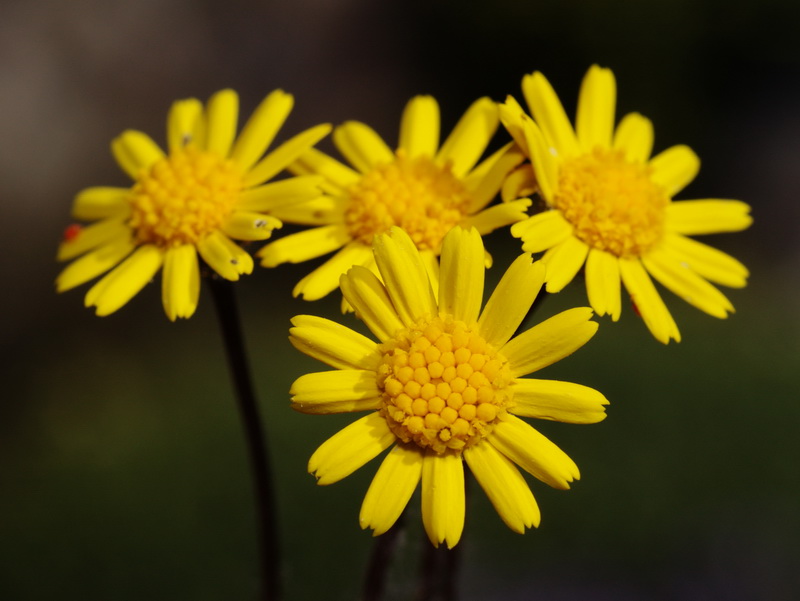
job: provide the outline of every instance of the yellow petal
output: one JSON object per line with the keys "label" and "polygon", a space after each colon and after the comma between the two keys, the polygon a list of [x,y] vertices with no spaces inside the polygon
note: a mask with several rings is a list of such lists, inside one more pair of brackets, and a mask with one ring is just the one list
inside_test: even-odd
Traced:
{"label": "yellow petal", "polygon": [[423,460],[422,452],[416,446],[397,444],[386,456],[372,481],[363,501],[359,518],[361,529],[372,528],[374,537],[389,530],[402,513],[421,479]]}
{"label": "yellow petal", "polygon": [[559,162],[558,153],[548,146],[540,129],[534,122],[527,119],[523,121],[523,128],[530,154],[530,159],[535,172],[539,189],[544,199],[549,205],[553,206],[558,183],[558,168]]}
{"label": "yellow petal", "polygon": [[525,480],[513,463],[486,441],[465,449],[464,458],[471,471],[505,524],[515,532],[522,534],[527,528],[538,527],[541,518],[538,506]]}
{"label": "yellow petal", "polygon": [[666,225],[672,231],[686,235],[707,234],[742,231],[751,225],[752,219],[749,214],[751,208],[746,203],[735,200],[712,199],[671,202],[667,207],[666,216]]}
{"label": "yellow petal", "polygon": [[457,177],[463,176],[474,167],[486,149],[499,124],[499,117],[497,104],[489,98],[485,97],[477,100],[469,107],[442,145],[435,159],[437,164],[443,165],[450,162],[452,166],[452,173]]}
{"label": "yellow petal", "polygon": [[57,252],[57,261],[63,261],[71,259],[91,250],[111,243],[116,240],[123,240],[127,241],[132,239],[132,232],[130,228],[124,221],[125,217],[112,217],[80,229],[77,235],[61,242]]}
{"label": "yellow petal", "polygon": [[349,475],[389,447],[396,439],[385,421],[377,412],[373,412],[352,423],[327,440],[316,450],[309,460],[308,471],[316,476],[318,485],[326,485],[336,482]]}
{"label": "yellow petal", "polygon": [[237,281],[240,275],[252,273],[253,265],[253,260],[251,256],[222,233],[218,231],[214,231],[196,244],[200,255],[207,264],[223,278],[232,281]]}
{"label": "yellow petal", "polygon": [[470,203],[467,209],[467,214],[472,214],[488,205],[497,195],[510,173],[521,163],[525,160],[526,156],[514,143],[508,143],[479,164],[471,173],[464,178],[464,185],[470,192]]}
{"label": "yellow petal", "polygon": [[[324,255],[343,247],[351,241],[350,234],[343,225],[330,225],[301,231],[281,238],[265,246],[257,252],[256,256],[260,258],[262,267],[273,267],[285,263],[298,263]],[[336,274],[337,278],[341,274]],[[349,264],[345,269],[349,268]]]}
{"label": "yellow petal", "polygon": [[440,132],[440,115],[438,103],[432,96],[422,95],[412,98],[406,105],[401,120],[399,142],[399,149],[403,150],[409,158],[424,156],[433,158],[438,148]]}
{"label": "yellow petal", "polygon": [[237,209],[259,212],[266,212],[291,205],[298,204],[317,199],[321,196],[320,186],[323,179],[319,176],[298,176],[262,185],[242,192],[237,203]]}
{"label": "yellow petal", "polygon": [[282,227],[282,222],[278,219],[272,216],[256,212],[236,210],[222,223],[220,230],[232,238],[245,241],[264,240],[270,238],[274,230]]}
{"label": "yellow petal", "polygon": [[422,518],[424,527],[431,543],[436,547],[444,541],[451,550],[459,541],[463,530],[465,514],[464,472],[461,455],[453,453],[445,453],[440,455],[428,450],[424,456],[422,468]]}
{"label": "yellow petal", "polygon": [[523,242],[522,248],[525,252],[536,253],[547,250],[560,244],[573,235],[573,227],[563,216],[559,210],[546,210],[511,226],[511,232],[514,237],[521,238]]}
{"label": "yellow petal", "polygon": [[596,249],[591,249],[586,260],[586,285],[589,302],[598,316],[609,314],[613,321],[617,321],[621,313],[621,282],[619,272],[619,266],[617,257],[609,253]]}
{"label": "yellow petal", "polygon": [[152,245],[146,245],[140,247],[123,262],[94,285],[87,293],[85,299],[85,306],[95,306],[97,316],[105,316],[111,314],[123,306],[145,286],[155,275],[162,265],[163,259],[163,251]]}
{"label": "yellow petal", "polygon": [[371,128],[363,123],[355,121],[348,121],[339,126],[334,130],[333,139],[336,146],[344,157],[361,173],[367,173],[380,164],[387,164],[395,161],[395,155],[378,134]]}
{"label": "yellow petal", "polygon": [[[243,178],[243,186],[247,188],[260,185],[286,169],[293,170],[289,167],[297,160],[304,164],[313,160],[307,156],[316,156],[317,151],[311,148],[331,131],[331,124],[320,124],[296,135],[280,145],[268,154],[259,162],[252,167]],[[295,172],[299,175],[314,174],[313,170],[301,169]],[[319,173],[327,178],[329,173]]]}
{"label": "yellow petal", "polygon": [[387,233],[375,237],[373,246],[375,259],[390,298],[400,318],[406,326],[411,326],[423,317],[433,317],[437,312],[436,300],[423,262],[413,242],[407,233],[399,228],[393,227]]}
{"label": "yellow petal", "polygon": [[198,303],[200,288],[200,275],[196,249],[193,245],[187,244],[167,250],[164,256],[164,268],[162,276],[162,303],[169,320],[174,321],[178,318],[190,318],[194,313]]}
{"label": "yellow petal", "polygon": [[523,122],[527,117],[524,110],[516,99],[509,95],[504,103],[499,104],[499,116],[500,120],[508,132],[525,155],[530,157],[531,153],[527,145],[527,140],[524,133],[523,126]]}
{"label": "yellow petal", "polygon": [[114,239],[70,263],[59,275],[56,280],[56,288],[58,292],[63,292],[82,284],[107,271],[118,264],[135,249],[135,245],[128,236],[127,238]]}
{"label": "yellow petal", "polygon": [[577,155],[579,151],[575,133],[559,99],[551,85],[542,73],[536,72],[524,77],[522,83],[523,93],[532,113],[534,119],[541,129],[548,147],[553,147],[561,157],[566,158]]}
{"label": "yellow petal", "polygon": [[578,467],[571,458],[552,442],[528,424],[513,416],[508,416],[496,424],[488,440],[500,452],[533,476],[552,487],[560,489],[569,489],[569,483],[580,478]]}
{"label": "yellow petal", "polygon": [[508,361],[513,375],[517,377],[535,372],[568,356],[584,345],[597,332],[598,324],[590,320],[593,311],[587,307],[578,307],[560,313],[540,323],[512,339],[499,351]]}
{"label": "yellow petal", "polygon": [[439,288],[439,311],[469,325],[477,321],[483,299],[484,277],[484,249],[480,234],[474,229],[467,230],[456,226],[445,236],[442,249]]}
{"label": "yellow petal", "polygon": [[559,292],[572,281],[585,262],[589,251],[589,246],[577,238],[570,236],[556,246],[551,248],[543,255],[542,259],[546,266],[546,290],[551,293]]}
{"label": "yellow petal", "polygon": [[504,181],[500,191],[502,202],[509,202],[522,197],[533,196],[538,190],[538,183],[531,164],[525,163],[511,172]]}
{"label": "yellow petal", "polygon": [[295,380],[290,389],[292,408],[300,412],[310,414],[329,414],[379,409],[381,402],[381,392],[377,387],[375,371],[370,370],[344,369],[340,370],[306,374]]}
{"label": "yellow petal", "polygon": [[191,142],[198,143],[197,139],[203,114],[203,105],[198,99],[192,98],[174,102],[169,112],[167,120],[167,130],[168,150],[172,153],[181,149]]}
{"label": "yellow petal", "polygon": [[375,274],[365,267],[357,266],[349,270],[346,275],[342,277],[340,283],[342,292],[345,298],[353,308],[355,313],[375,335],[381,342],[391,339],[398,330],[402,329],[403,325],[388,295],[384,286]]}
{"label": "yellow petal", "polygon": [[376,370],[381,357],[375,342],[349,328],[328,319],[307,315],[298,315],[291,319],[290,340],[293,346],[302,352],[335,368],[342,369],[355,369]]}
{"label": "yellow petal", "polygon": [[231,152],[231,158],[240,168],[244,172],[248,171],[263,154],[272,142],[291,112],[294,102],[294,97],[279,89],[266,96],[254,111],[243,128]]}
{"label": "yellow petal", "polygon": [[112,217],[126,217],[130,211],[130,206],[127,200],[130,193],[130,188],[106,187],[90,187],[79,192],[75,199],[72,209],[72,216],[76,219],[87,221],[92,221]]}
{"label": "yellow petal", "polygon": [[699,275],[715,283],[735,288],[740,288],[746,286],[749,271],[742,263],[729,255],[705,244],[678,234],[666,233],[661,246],[662,251],[671,255],[680,262],[685,264]]}
{"label": "yellow petal", "polygon": [[485,341],[496,348],[502,347],[511,337],[520,325],[530,309],[544,282],[545,268],[541,261],[533,262],[530,254],[523,254],[514,261],[503,276],[489,299],[479,320],[479,330]]}
{"label": "yellow petal", "polygon": [[590,152],[596,147],[608,148],[611,144],[616,105],[616,83],[612,70],[593,65],[589,70],[583,80],[580,92],[576,120],[576,132],[578,140],[584,152]]}
{"label": "yellow petal", "polygon": [[646,325],[655,338],[664,344],[668,344],[671,338],[680,343],[680,333],[672,317],[639,259],[619,259],[620,274],[624,285]]}
{"label": "yellow petal", "polygon": [[362,178],[360,173],[320,151],[312,148],[305,152],[289,165],[289,170],[298,175],[318,174],[324,177],[327,183],[325,191],[333,194],[342,193]]}
{"label": "yellow petal", "polygon": [[514,381],[513,388],[513,407],[509,410],[515,415],[568,423],[581,424],[596,423],[606,418],[605,406],[608,402],[604,395],[592,388],[574,383],[551,380],[521,378]]}
{"label": "yellow petal", "polygon": [[694,179],[700,169],[700,162],[698,156],[686,145],[676,145],[663,151],[651,159],[649,165],[652,170],[651,175],[652,181],[664,188],[667,196],[671,197],[679,192]]}
{"label": "yellow petal", "polygon": [[307,301],[317,300],[327,295],[338,287],[342,275],[349,269],[355,265],[363,265],[370,257],[369,248],[358,242],[351,242],[320,266],[299,281],[292,291],[293,297],[302,296]]}
{"label": "yellow petal", "polygon": [[622,151],[626,159],[632,163],[643,164],[649,159],[652,151],[654,136],[652,121],[637,113],[628,113],[620,122],[614,135],[613,148]]}
{"label": "yellow petal", "polygon": [[235,138],[238,119],[238,109],[239,105],[238,96],[234,90],[226,89],[216,93],[208,100],[207,112],[205,149],[223,158],[227,157]]}
{"label": "yellow petal", "polygon": [[481,236],[488,234],[500,228],[523,220],[527,218],[527,210],[531,203],[530,199],[520,199],[495,205],[463,220],[460,225],[464,228],[474,227]]}
{"label": "yellow petal", "polygon": [[148,169],[155,163],[164,158],[164,153],[152,139],[144,133],[134,130],[127,130],[113,140],[111,146],[113,155],[122,169],[133,179],[138,179],[142,170]]}

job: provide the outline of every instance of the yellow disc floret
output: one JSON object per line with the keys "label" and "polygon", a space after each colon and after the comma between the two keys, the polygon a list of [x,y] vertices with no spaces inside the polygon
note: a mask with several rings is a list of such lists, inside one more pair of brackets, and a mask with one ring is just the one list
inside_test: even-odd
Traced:
{"label": "yellow disc floret", "polygon": [[621,151],[597,148],[591,153],[565,160],[560,167],[557,192],[554,199],[555,206],[573,226],[576,236],[591,247],[611,253],[619,257],[629,257],[641,255],[661,239],[666,207],[670,201],[664,190],[650,179],[650,168],[646,165],[636,164],[626,161]]}
{"label": "yellow disc floret", "polygon": [[155,163],[148,171],[141,175],[133,187],[129,198],[132,208],[132,215],[129,223],[136,233],[137,242],[154,244],[163,247],[171,247],[187,244],[193,244],[206,235],[216,230],[231,213],[239,197],[242,185],[241,173],[232,161],[226,160],[213,153],[200,151],[190,145]]}
{"label": "yellow disc floret", "polygon": [[496,421],[504,414],[511,401],[511,374],[506,361],[477,333],[469,329],[463,322],[438,317],[421,321],[413,327],[401,332],[393,339],[382,344],[383,359],[378,370],[378,386],[384,392],[381,413],[396,436],[404,442],[412,442],[441,454],[449,450],[458,452],[488,435]]}
{"label": "yellow disc floret", "polygon": [[371,246],[374,236],[386,232],[391,226],[399,226],[408,233],[419,249],[438,250],[445,234],[455,225],[461,222],[468,212],[471,198],[462,182],[453,174],[449,164],[439,165],[426,156],[408,158],[402,150],[398,150],[396,159],[390,163],[378,166],[367,173],[348,190],[348,203],[345,212],[345,221],[353,238]]}

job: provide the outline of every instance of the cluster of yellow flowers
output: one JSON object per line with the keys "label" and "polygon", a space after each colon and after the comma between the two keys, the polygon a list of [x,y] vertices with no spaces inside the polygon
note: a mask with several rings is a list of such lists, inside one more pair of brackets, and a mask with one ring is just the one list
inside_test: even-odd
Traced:
{"label": "cluster of yellow flowers", "polygon": [[[679,331],[651,278],[704,312],[723,319],[734,307],[714,284],[743,287],[749,272],[738,260],[688,236],[744,230],[752,222],[745,202],[724,199],[672,200],[699,172],[699,158],[686,146],[673,146],[652,157],[653,127],[647,118],[632,112],[615,124],[616,84],[612,71],[593,65],[582,82],[574,127],[547,79],[539,71],[523,77],[522,90],[529,113],[511,96],[502,104],[483,97],[472,104],[441,144],[439,106],[431,96],[416,96],[404,107],[396,150],[364,123],[320,124],[267,151],[293,107],[293,97],[279,90],[265,97],[237,137],[238,97],[231,89],[216,93],[205,106],[195,98],[174,103],[167,120],[167,153],[143,132],[125,131],[111,143],[115,159],[134,182],[131,188],[91,187],[77,194],[72,216],[91,225],[69,227],[57,253],[59,260],[73,260],[56,279],[61,292],[105,274],[86,292],[85,303],[104,316],[122,307],[162,269],[163,308],[171,320],[191,317],[198,303],[202,262],[217,276],[231,281],[254,270],[254,255],[265,268],[334,254],[295,285],[293,294],[314,301],[340,287],[344,302],[377,338],[377,342],[331,320],[304,315],[294,318],[289,338],[295,347],[335,369],[298,377],[291,390],[293,408],[306,413],[369,412],[318,447],[308,466],[321,485],[340,480],[390,447],[363,501],[360,524],[380,535],[393,525],[421,481],[423,525],[432,543],[457,544],[465,521],[464,461],[507,525],[518,533],[539,523],[539,509],[518,467],[553,487],[566,488],[580,473],[569,456],[517,416],[589,424],[604,419],[606,400],[598,391],[576,384],[522,377],[560,360],[585,344],[598,329],[592,312],[620,319],[623,285],[653,337],[664,343],[681,340]],[[515,336],[541,288],[554,294],[570,283],[583,268],[589,306],[565,311]],[[483,308],[484,270],[491,262],[481,236],[505,226],[521,241],[523,254],[513,262]],[[310,227],[265,244],[252,255],[238,243],[267,240],[284,222]],[[329,133],[347,165],[313,147]],[[510,139],[497,151],[485,156],[499,129]],[[292,177],[271,181],[286,170]]]}

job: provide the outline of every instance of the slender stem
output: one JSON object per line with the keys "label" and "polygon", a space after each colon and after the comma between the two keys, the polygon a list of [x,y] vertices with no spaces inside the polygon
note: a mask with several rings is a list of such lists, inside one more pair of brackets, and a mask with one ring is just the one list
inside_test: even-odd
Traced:
{"label": "slender stem", "polygon": [[362,601],[380,601],[385,590],[387,578],[392,559],[396,549],[398,541],[404,530],[405,524],[405,509],[396,522],[388,531],[376,538],[368,564],[362,597]]}
{"label": "slender stem", "polygon": [[417,594],[416,601],[455,601],[457,597],[456,584],[460,553],[460,548],[457,544],[453,549],[448,549],[444,546],[436,548],[426,543],[426,550],[423,556],[423,560],[421,580],[421,586]]}
{"label": "slender stem", "polygon": [[243,340],[239,315],[231,282],[212,276],[208,278],[225,345],[229,367],[235,390],[248,449],[256,499],[258,528],[260,543],[260,568],[263,588],[259,598],[265,601],[275,601],[280,598],[279,567],[279,554],[275,505],[266,436],[262,427]]}

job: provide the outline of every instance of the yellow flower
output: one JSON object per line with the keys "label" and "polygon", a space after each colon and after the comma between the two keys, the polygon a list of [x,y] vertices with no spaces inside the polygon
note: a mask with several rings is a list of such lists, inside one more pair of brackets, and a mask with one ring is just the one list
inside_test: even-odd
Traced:
{"label": "yellow flower", "polygon": [[512,226],[512,235],[522,239],[524,252],[545,252],[543,260],[547,266],[546,291],[557,292],[564,288],[585,264],[588,300],[598,315],[609,314],[615,322],[621,312],[620,283],[624,285],[652,334],[661,342],[680,341],[680,332],[651,280],[651,276],[686,301],[709,314],[722,319],[735,309],[729,301],[711,282],[732,287],[745,287],[748,270],[739,262],[725,253],[687,237],[691,235],[739,231],[750,226],[749,206],[741,201],[713,199],[673,202],[671,198],[693,180],[699,169],[699,159],[688,146],[676,145],[651,158],[654,131],[650,121],[636,112],[626,115],[614,130],[616,84],[612,71],[595,66],[590,68],[580,90],[575,130],[570,123],[559,100],[546,78],[538,71],[523,78],[522,89],[535,123],[511,96],[500,109],[501,120],[533,164],[540,192],[550,209]]}
{"label": "yellow flower", "polygon": [[131,188],[94,187],[83,190],[76,197],[72,213],[77,220],[97,222],[86,227],[70,226],[57,252],[60,262],[79,257],[62,271],[55,282],[60,293],[112,270],[87,291],[85,306],[95,306],[97,315],[108,315],[125,305],[163,266],[162,299],[168,319],[192,316],[198,303],[200,275],[198,254],[211,269],[224,279],[235,280],[253,270],[253,258],[231,239],[248,241],[269,239],[273,229],[282,225],[278,219],[265,213],[283,205],[320,197],[320,178],[301,177],[265,184],[332,129],[326,123],[307,130],[263,156],[293,107],[293,96],[277,89],[263,100],[236,139],[239,97],[233,90],[222,90],[211,97],[205,109],[197,98],[174,102],[167,120],[167,154],[146,134],[128,129],[113,141],[110,149],[121,168],[135,181]]}
{"label": "yellow flower", "polygon": [[397,225],[406,230],[419,248],[432,277],[436,277],[442,238],[454,225],[474,226],[482,235],[525,218],[529,200],[520,200],[486,208],[496,195],[505,177],[524,157],[508,145],[478,164],[499,125],[497,104],[487,98],[479,99],[468,109],[444,143],[439,147],[440,112],[437,102],[431,96],[417,96],[408,103],[401,119],[398,150],[392,151],[374,130],[360,122],[347,122],[336,128],[333,135],[334,144],[354,168],[349,167],[317,150],[309,150],[290,169],[299,174],[318,174],[324,176],[328,197],[290,207],[276,214],[286,222],[320,226],[273,241],[256,253],[264,267],[273,267],[286,262],[298,263],[338,250],[335,255],[300,281],[292,293],[315,301],[337,288],[340,275],[353,265],[363,265],[374,269],[371,246],[374,237]]}
{"label": "yellow flower", "polygon": [[438,296],[434,294],[421,254],[405,232],[396,227],[374,239],[374,256],[382,281],[368,269],[356,265],[340,280],[344,296],[380,342],[374,341],[330,320],[306,315],[294,317],[290,340],[301,351],[337,369],[298,377],[291,389],[293,408],[306,414],[371,411],[324,442],[311,457],[308,468],[322,486],[339,481],[391,446],[364,498],[360,515],[361,526],[381,535],[394,524],[421,480],[422,520],[433,545],[445,542],[451,549],[460,539],[465,518],[464,460],[506,524],[517,533],[540,523],[540,513],[532,493],[515,464],[550,486],[565,489],[580,475],[577,466],[565,453],[516,415],[574,423],[592,423],[604,419],[606,399],[592,388],[565,382],[520,378],[564,358],[585,344],[598,329],[589,307],[567,310],[512,338],[544,282],[544,266],[524,253],[510,266],[481,313],[484,283],[484,249],[479,232],[456,227],[444,238]]}

